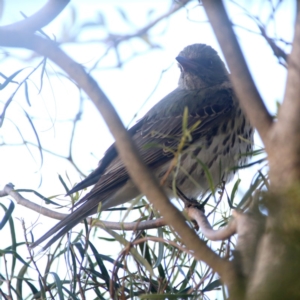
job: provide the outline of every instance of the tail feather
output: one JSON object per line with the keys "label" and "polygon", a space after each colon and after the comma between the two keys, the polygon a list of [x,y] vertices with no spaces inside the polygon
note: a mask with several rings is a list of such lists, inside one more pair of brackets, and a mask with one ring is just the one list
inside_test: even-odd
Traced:
{"label": "tail feather", "polygon": [[[64,219],[59,222],[52,228],[36,241],[29,246],[32,248],[34,248],[49,238],[52,237],[43,248],[42,251],[46,249],[80,222],[80,221],[97,212],[98,206],[102,202],[102,209],[106,209],[112,206],[118,205],[130,200],[139,194],[139,192],[134,185],[130,184],[128,186],[122,182],[117,184],[112,188],[101,192],[101,196],[97,193],[89,193],[82,198],[75,206],[79,204],[78,208],[75,209],[71,214],[67,215]],[[125,197],[127,196],[123,192],[122,186],[128,188],[129,196]],[[116,195],[116,191],[120,191],[119,195]]]}
{"label": "tail feather", "polygon": [[73,227],[77,225],[80,221],[93,214],[97,212],[97,207],[99,203],[99,200],[95,199],[90,199],[89,202],[81,206],[71,214],[67,216],[52,228],[45,234],[36,241],[30,245],[30,248],[34,248],[46,240],[51,236],[54,234],[56,235],[42,248],[45,249],[47,248],[51,245],[66,233]]}
{"label": "tail feather", "polygon": [[[69,224],[64,227],[54,236],[42,247],[42,251],[46,250],[49,247],[54,243],[60,238],[64,235],[76,225],[72,224]],[[41,241],[38,240],[36,243],[38,243],[38,244],[44,240],[48,238],[48,235],[46,238]],[[34,245],[35,243],[32,246],[31,244],[31,248],[35,247],[37,245]]]}
{"label": "tail feather", "polygon": [[113,143],[108,149],[105,154],[105,155],[101,160],[98,167],[82,181],[79,183],[69,191],[66,195],[70,195],[85,188],[95,184],[97,183],[103,174],[108,165],[113,161],[113,159],[117,157],[117,151]]}
{"label": "tail feather", "polygon": [[82,181],[73,187],[66,195],[67,196],[68,196],[83,189],[88,187],[97,183],[101,176],[101,174],[94,174],[92,173]]}

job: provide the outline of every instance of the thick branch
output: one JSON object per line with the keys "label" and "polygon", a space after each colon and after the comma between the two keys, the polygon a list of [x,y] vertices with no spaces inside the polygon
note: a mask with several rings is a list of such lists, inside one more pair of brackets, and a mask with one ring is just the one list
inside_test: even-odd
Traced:
{"label": "thick branch", "polygon": [[257,252],[257,248],[264,232],[266,218],[260,213],[257,200],[251,202],[251,204],[248,210],[244,213],[234,209],[232,214],[233,218],[226,227],[218,230],[213,230],[206,217],[202,211],[194,208],[190,208],[186,209],[189,217],[195,220],[200,228],[204,236],[210,240],[224,240],[230,238],[232,235],[237,234],[238,238],[234,254],[233,264],[235,264],[237,272],[246,277],[250,277],[254,267],[254,263]]}
{"label": "thick branch", "polygon": [[51,41],[34,35],[23,33],[18,33],[12,34],[2,30],[0,33],[0,44],[4,46],[28,48],[48,57],[69,75],[73,79],[77,82],[80,87],[84,90],[94,103],[106,122],[111,132],[116,140],[116,146],[119,154],[135,184],[147,197],[161,213],[168,224],[173,227],[180,236],[188,249],[192,250],[196,258],[203,261],[213,268],[222,278],[226,284],[231,285],[237,282],[237,278],[231,263],[222,259],[217,255],[202,241],[198,237],[194,231],[187,225],[181,212],[172,205],[157,181],[153,174],[149,172],[141,159],[139,154],[116,112],[106,96],[92,77],[86,73],[80,65],[76,63]]}
{"label": "thick branch", "polygon": [[236,229],[237,225],[234,218],[226,227],[225,227],[218,230],[214,230],[211,226],[206,217],[204,213],[200,210],[196,208],[190,207],[191,208],[186,208],[188,215],[192,220],[196,221],[197,224],[200,228],[203,235],[208,239],[212,241],[216,241],[225,240],[229,238],[236,233]]}
{"label": "thick branch", "polygon": [[219,42],[229,67],[231,72],[231,78],[236,94],[238,97],[242,108],[252,124],[258,131],[262,139],[266,146],[268,145],[268,134],[273,123],[271,116],[267,110],[259,93],[255,85],[244,58],[231,24],[221,0],[202,0],[203,4],[214,31]]}
{"label": "thick branch", "polygon": [[68,4],[71,0],[49,0],[41,9],[34,14],[28,18],[24,20],[8,25],[0,27],[5,30],[18,31],[25,31],[34,32],[42,28],[47,25],[57,17],[61,12]]}
{"label": "thick branch", "polygon": [[[114,230],[132,231],[141,230],[145,230],[150,229],[157,228],[167,225],[163,218],[158,219],[139,222],[125,222],[127,223],[104,221],[100,221],[96,219],[91,218],[87,218],[87,222],[94,226],[102,228],[105,227]],[[51,210],[35,203],[25,198],[19,193],[15,191],[12,184],[7,184],[2,191],[0,189],[0,197],[8,196],[8,195],[12,197],[19,205],[26,207],[42,215],[49,217],[53,219],[61,220],[65,218],[68,214],[60,213],[56,211]]]}
{"label": "thick branch", "polygon": [[271,140],[273,147],[272,151],[269,153],[270,173],[270,178],[273,186],[273,190],[281,191],[300,181],[300,118],[300,61],[300,13],[298,10],[295,27],[295,31],[291,54],[289,55],[288,62],[288,71],[287,82],[283,104],[280,108],[278,115],[278,122],[275,124]]}
{"label": "thick branch", "polygon": [[40,10],[28,18],[18,22],[2,27],[4,30],[19,31],[23,31],[34,32],[42,28],[48,24],[58,16],[65,7],[66,7],[70,0],[49,0]]}

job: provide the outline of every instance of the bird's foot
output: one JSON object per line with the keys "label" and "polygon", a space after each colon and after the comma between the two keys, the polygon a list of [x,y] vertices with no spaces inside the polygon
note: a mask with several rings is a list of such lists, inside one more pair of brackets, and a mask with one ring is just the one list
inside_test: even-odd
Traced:
{"label": "bird's foot", "polygon": [[184,204],[185,204],[185,208],[196,208],[204,212],[204,205],[200,203],[195,199],[191,198],[187,198],[183,200]]}
{"label": "bird's foot", "polygon": [[[198,209],[204,213],[205,213],[205,208],[204,210],[205,205],[208,201],[209,197],[206,198],[204,202],[200,203],[196,199],[192,198],[188,198],[185,194],[183,194],[181,190],[177,188],[177,193],[180,199],[184,202],[185,208],[187,210],[191,208],[194,208]],[[198,224],[195,220],[191,220],[191,221],[194,226],[194,230],[198,231],[199,230],[199,226]]]}
{"label": "bird's foot", "polygon": [[[204,207],[205,204],[201,203],[201,205],[196,199],[190,198],[192,199],[186,198],[183,201],[185,205],[185,210],[187,211],[192,208],[198,209],[204,213],[205,212]],[[199,231],[199,229],[200,229],[198,224],[195,220],[191,219],[191,224],[192,222],[195,231]]]}
{"label": "bird's foot", "polygon": [[180,199],[184,202],[185,208],[192,208],[190,207],[196,208],[204,212],[204,207],[206,203],[206,202],[200,204],[197,200],[193,198],[189,198],[184,194],[177,188],[177,193]]}

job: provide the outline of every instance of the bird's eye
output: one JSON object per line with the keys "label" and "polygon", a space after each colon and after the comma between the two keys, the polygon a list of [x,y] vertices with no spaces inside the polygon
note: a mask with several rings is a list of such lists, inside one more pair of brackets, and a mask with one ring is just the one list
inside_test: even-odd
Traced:
{"label": "bird's eye", "polygon": [[202,62],[202,65],[207,68],[209,68],[213,67],[213,61],[211,60],[206,60]]}

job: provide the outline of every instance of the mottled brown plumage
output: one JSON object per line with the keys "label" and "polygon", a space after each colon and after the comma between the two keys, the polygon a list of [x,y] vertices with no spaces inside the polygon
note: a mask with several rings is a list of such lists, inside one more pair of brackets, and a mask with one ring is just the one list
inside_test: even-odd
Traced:
{"label": "mottled brown plumage", "polygon": [[[198,126],[191,134],[192,139],[185,144],[181,154],[180,165],[176,173],[172,172],[165,182],[166,191],[172,198],[172,182],[175,176],[176,188],[188,198],[194,198],[207,192],[210,186],[203,169],[201,163],[205,164],[209,168],[214,186],[218,185],[222,181],[229,181],[233,174],[232,167],[236,166],[245,162],[245,156],[241,157],[242,153],[251,152],[252,146],[253,130],[239,107],[231,86],[226,68],[216,51],[209,46],[202,44],[195,44],[185,48],[177,58],[181,72],[178,87],[159,102],[136,124],[129,131],[144,161],[159,179],[163,178],[177,149],[182,136],[183,113],[186,106],[188,110],[188,128],[199,122]],[[96,169],[84,180],[72,189],[68,194],[73,193],[94,184],[92,190],[77,203],[78,208],[33,244],[34,247],[54,234],[56,235],[46,244],[45,249],[83,219],[90,215],[95,213],[100,202],[105,209],[124,203],[138,196],[140,193],[131,180],[113,144],[108,150]]]}

